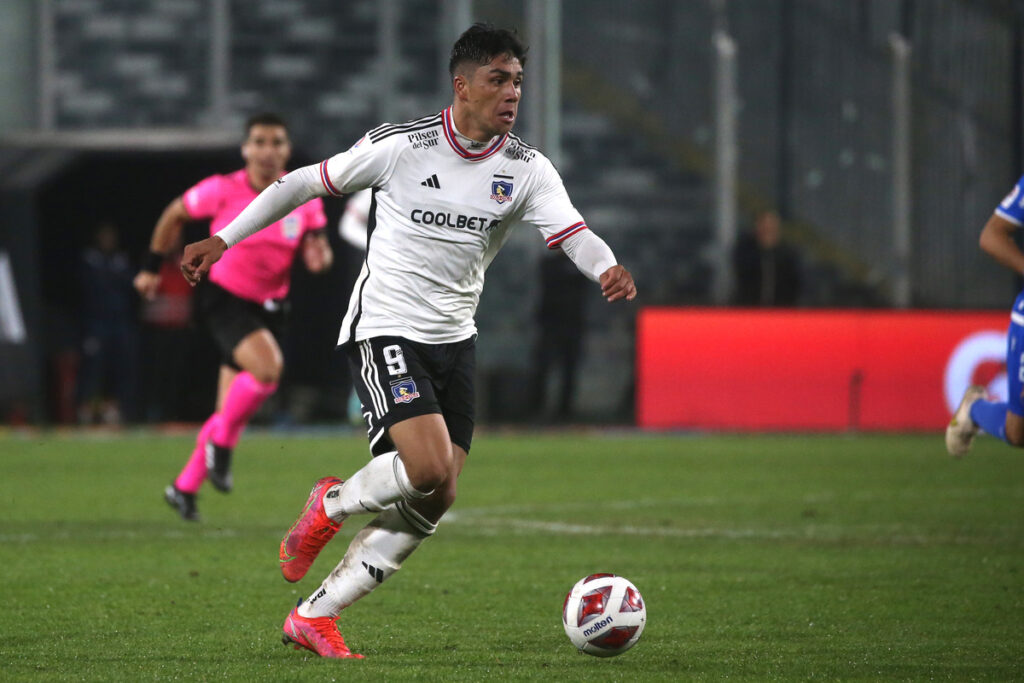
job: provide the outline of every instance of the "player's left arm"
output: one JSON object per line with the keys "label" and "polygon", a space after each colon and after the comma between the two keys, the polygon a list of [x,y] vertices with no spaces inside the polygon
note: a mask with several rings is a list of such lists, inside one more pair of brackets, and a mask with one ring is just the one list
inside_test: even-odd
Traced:
{"label": "player's left arm", "polygon": [[600,284],[603,296],[610,302],[622,299],[631,301],[636,297],[637,291],[632,275],[625,267],[618,263],[613,253],[604,240],[588,229],[586,229],[567,239],[559,245],[564,253],[568,256],[582,273]]}
{"label": "player's left arm", "polygon": [[1024,176],[1022,176],[1011,190],[995,209],[984,226],[979,237],[979,247],[1000,264],[1011,269],[1018,275],[1024,274],[1024,252],[1018,247],[1013,234],[1024,222],[1024,201],[1020,200],[1024,192]]}
{"label": "player's left arm", "polygon": [[309,231],[304,235],[301,248],[304,265],[311,273],[318,274],[328,271],[333,263],[333,253],[327,237],[326,230]]}
{"label": "player's left arm", "polygon": [[522,213],[522,220],[535,225],[541,232],[549,249],[561,249],[585,276],[600,284],[603,296],[610,302],[621,300],[631,301],[637,296],[637,289],[631,273],[618,262],[614,254],[605,241],[589,229],[582,217],[572,204],[557,171],[544,157],[536,159],[539,165],[535,183],[532,187]]}
{"label": "player's left arm", "polygon": [[1014,240],[1013,234],[1019,227],[997,213],[993,213],[982,229],[979,239],[979,247],[1000,264],[1009,268],[1019,275],[1024,274],[1024,254]]}

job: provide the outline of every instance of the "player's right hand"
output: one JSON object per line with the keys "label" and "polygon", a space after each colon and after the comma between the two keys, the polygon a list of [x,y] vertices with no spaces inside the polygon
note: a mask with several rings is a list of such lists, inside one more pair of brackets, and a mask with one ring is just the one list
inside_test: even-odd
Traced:
{"label": "player's right hand", "polygon": [[181,265],[183,275],[190,285],[195,286],[210,269],[213,264],[220,259],[227,247],[226,243],[220,238],[216,236],[211,237],[195,243],[190,244],[185,247]]}
{"label": "player's right hand", "polygon": [[161,281],[161,274],[143,270],[139,272],[133,280],[133,284],[135,288],[144,299],[151,300],[155,299],[159,285]]}

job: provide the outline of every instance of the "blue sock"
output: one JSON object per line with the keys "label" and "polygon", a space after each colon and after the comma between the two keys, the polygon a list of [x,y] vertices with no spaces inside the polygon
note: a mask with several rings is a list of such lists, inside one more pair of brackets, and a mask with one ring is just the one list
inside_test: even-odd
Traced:
{"label": "blue sock", "polygon": [[972,404],[969,417],[987,433],[1006,442],[1006,431],[1005,424],[1008,404],[1004,402],[993,402],[982,400],[977,400]]}

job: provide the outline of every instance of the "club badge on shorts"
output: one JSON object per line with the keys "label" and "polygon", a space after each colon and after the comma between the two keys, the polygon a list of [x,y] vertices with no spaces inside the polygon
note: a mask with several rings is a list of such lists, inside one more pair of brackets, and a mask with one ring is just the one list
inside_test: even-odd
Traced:
{"label": "club badge on shorts", "polygon": [[391,383],[391,389],[394,399],[394,403],[398,404],[403,403],[408,403],[420,396],[414,380],[410,378]]}

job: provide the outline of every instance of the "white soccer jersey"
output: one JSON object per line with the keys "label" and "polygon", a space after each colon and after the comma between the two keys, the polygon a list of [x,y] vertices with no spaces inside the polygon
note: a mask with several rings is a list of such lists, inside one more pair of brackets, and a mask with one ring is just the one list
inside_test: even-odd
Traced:
{"label": "white soccer jersey", "polygon": [[[551,249],[566,246],[588,228],[568,197],[558,173],[546,157],[510,133],[481,146],[460,135],[453,126],[450,107],[435,115],[398,125],[385,124],[369,132],[350,149],[319,164],[320,181],[328,194],[341,195],[373,187],[373,200],[369,216],[366,260],[352,294],[339,336],[339,344],[390,334],[425,343],[448,343],[464,339],[475,333],[474,315],[484,283],[484,271],[508,237],[510,225],[518,221],[534,224],[540,231]],[[609,249],[602,258],[596,274],[615,263]]]}

